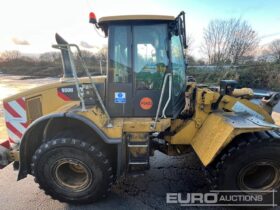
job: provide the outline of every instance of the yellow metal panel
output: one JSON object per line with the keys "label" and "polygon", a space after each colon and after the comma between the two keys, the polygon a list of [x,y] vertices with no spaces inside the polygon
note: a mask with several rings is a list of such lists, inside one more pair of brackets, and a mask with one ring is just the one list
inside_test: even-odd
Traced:
{"label": "yellow metal panel", "polygon": [[[74,81],[75,80],[71,79],[70,80],[64,81],[59,81],[53,82],[49,84],[40,86],[20,93],[4,99],[4,101],[8,101],[15,100],[18,98],[23,97],[28,101],[35,98],[39,98],[41,103],[42,108],[41,106],[42,115],[46,115],[55,112],[64,112],[75,106],[79,105],[80,101],[65,101],[57,95],[57,88],[70,85],[74,85]],[[106,76],[95,76],[97,77],[93,77],[94,82],[97,83],[104,83],[106,79]],[[83,83],[88,83],[90,82],[89,78],[83,77],[85,78],[79,78],[80,82]],[[29,114],[28,120],[30,124],[34,119],[31,119],[31,115],[28,113]],[[29,112],[33,111],[32,110],[28,110],[28,111]]]}
{"label": "yellow metal panel", "polygon": [[[197,88],[196,99],[195,108],[195,112],[193,117],[185,122],[183,126],[181,126],[177,129],[174,130],[175,134],[169,138],[166,138],[167,141],[170,141],[171,144],[190,144],[193,138],[199,130],[199,129],[203,124],[205,120],[208,116],[209,114],[212,110],[212,104],[216,102],[219,96],[219,94],[207,89],[203,88]],[[176,122],[176,126],[177,125],[181,122]]]}
{"label": "yellow metal panel", "polygon": [[231,94],[235,97],[242,97],[246,96],[250,98],[254,96],[254,91],[250,88],[242,88],[240,89],[234,89],[233,93]]}
{"label": "yellow metal panel", "polygon": [[155,129],[151,128],[151,126],[154,121],[152,118],[125,118],[124,121],[123,131],[126,132],[161,132],[165,130],[169,127],[170,127],[171,121],[171,119],[170,118],[164,119],[160,119],[158,123],[157,121],[157,125]]}
{"label": "yellow metal panel", "polygon": [[232,126],[224,121],[223,117],[215,114],[211,114],[204,123],[203,125],[197,134],[191,142],[192,146],[197,154],[204,165],[207,165],[212,159],[224,144],[226,142],[233,137],[231,135],[234,129]]}
{"label": "yellow metal panel", "polygon": [[[26,96],[31,97],[35,97],[39,95],[43,92],[46,92],[52,89],[56,90],[59,86],[60,87],[71,85],[75,85],[74,80],[72,79],[69,81],[62,81],[52,82],[49,84],[44,85],[24,91],[6,98],[2,101],[10,101],[15,100],[21,97]],[[96,77],[92,77],[93,81],[96,83],[104,83],[106,79],[106,76],[94,76]],[[90,83],[90,82],[89,78],[85,77],[81,78],[79,78],[80,83]],[[55,99],[50,99],[49,103],[50,102],[51,102]]]}
{"label": "yellow metal panel", "polygon": [[58,97],[57,92],[57,88],[53,88],[45,91],[41,92],[42,105],[43,115],[45,115],[55,111],[61,107],[62,107],[68,104],[69,103],[73,103],[73,101],[67,101],[67,102]]}
{"label": "yellow metal panel", "polygon": [[[171,136],[170,141],[171,144],[190,144],[191,141],[195,135],[199,128],[198,126],[197,128],[196,122],[192,120],[186,122],[185,126],[178,131],[176,133],[174,136]],[[166,140],[168,140],[167,138]]]}
{"label": "yellow metal panel", "polygon": [[80,104],[80,102],[78,101],[72,101],[70,102],[69,102],[62,106],[55,110],[57,111],[54,112],[65,112],[70,110],[71,109],[78,108]]}
{"label": "yellow metal panel", "polygon": [[202,163],[206,166],[220,153],[220,151],[238,135],[244,133],[255,132],[272,129],[272,124],[267,123],[263,125],[259,125],[246,119],[247,118],[243,116],[233,115],[232,114],[233,118],[225,113],[211,113],[208,117],[193,139],[191,144]]}
{"label": "yellow metal panel", "polygon": [[99,108],[95,107],[84,112],[78,112],[76,113],[84,116],[91,120],[94,124],[102,130],[104,134],[110,138],[122,138],[123,119],[121,118],[116,118],[112,120],[113,127],[112,128],[108,128],[106,125],[107,119],[105,115]]}

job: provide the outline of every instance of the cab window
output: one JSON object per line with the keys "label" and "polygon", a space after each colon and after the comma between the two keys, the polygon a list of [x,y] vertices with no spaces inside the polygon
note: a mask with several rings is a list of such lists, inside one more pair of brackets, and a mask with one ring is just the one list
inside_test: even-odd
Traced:
{"label": "cab window", "polygon": [[133,38],[134,60],[134,69],[136,81],[136,89],[141,90],[159,90],[161,87],[163,78],[168,65],[167,50],[167,28],[166,24],[154,24],[156,25],[134,26],[133,29]]}
{"label": "cab window", "polygon": [[117,83],[127,83],[131,82],[131,75],[130,70],[131,72],[130,49],[129,35],[131,31],[129,26],[111,26],[109,31],[110,35],[110,46],[111,44],[109,55],[110,62],[109,71],[110,77],[112,78],[112,82]]}
{"label": "cab window", "polygon": [[173,92],[175,96],[178,96],[183,90],[185,86],[186,79],[185,70],[185,62],[184,58],[183,49],[180,38],[179,36],[172,36],[171,41],[171,61],[173,76]]}

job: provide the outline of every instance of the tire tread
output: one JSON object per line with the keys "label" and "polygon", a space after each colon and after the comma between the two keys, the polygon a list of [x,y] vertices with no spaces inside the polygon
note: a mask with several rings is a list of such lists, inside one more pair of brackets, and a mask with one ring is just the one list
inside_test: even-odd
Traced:
{"label": "tire tread", "polygon": [[[60,138],[56,138],[51,140],[44,143],[37,149],[32,158],[31,169],[31,174],[35,177],[34,181],[39,184],[39,188],[44,190],[45,194],[51,197],[52,199],[62,201],[60,202],[76,203],[74,204],[83,203],[90,203],[100,199],[106,197],[111,190],[111,186],[113,185],[113,180],[114,176],[110,162],[105,153],[100,150],[98,144],[91,145],[88,143],[75,138],[66,137],[64,138]],[[40,183],[36,173],[36,169],[37,163],[41,155],[45,152],[57,147],[69,146],[70,145],[74,147],[74,148],[81,149],[91,154],[93,158],[97,160],[98,162],[103,163],[104,171],[106,171],[108,179],[108,184],[102,192],[101,194],[95,197],[91,196],[83,200],[69,200],[64,198],[57,193],[46,188]]]}
{"label": "tire tread", "polygon": [[247,148],[253,144],[270,143],[279,140],[279,145],[280,143],[280,133],[279,133],[275,131],[263,131],[265,132],[260,132],[254,133],[246,140],[240,141],[234,144],[234,143],[222,153],[218,159],[214,164],[209,166],[205,168],[205,173],[211,189],[213,190],[217,190],[219,186],[218,183],[218,176],[221,175],[223,176],[223,170],[226,168],[225,161],[233,155],[237,151],[241,149],[243,149],[242,150]]}

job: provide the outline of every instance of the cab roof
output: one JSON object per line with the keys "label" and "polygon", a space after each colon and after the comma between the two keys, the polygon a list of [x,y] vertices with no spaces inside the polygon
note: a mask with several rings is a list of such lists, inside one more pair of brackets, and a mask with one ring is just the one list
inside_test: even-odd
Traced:
{"label": "cab roof", "polygon": [[108,22],[117,21],[125,21],[142,20],[151,20],[168,21],[174,21],[175,19],[175,17],[174,16],[170,16],[152,15],[124,15],[120,16],[111,16],[101,17],[99,20],[99,24],[103,24]]}
{"label": "cab roof", "polygon": [[151,21],[155,22],[168,21],[174,21],[176,17],[172,16],[153,15],[123,15],[119,16],[111,16],[101,17],[98,22],[98,24],[102,29],[104,32],[106,37],[108,34],[108,24],[113,23],[127,22],[138,21]]}

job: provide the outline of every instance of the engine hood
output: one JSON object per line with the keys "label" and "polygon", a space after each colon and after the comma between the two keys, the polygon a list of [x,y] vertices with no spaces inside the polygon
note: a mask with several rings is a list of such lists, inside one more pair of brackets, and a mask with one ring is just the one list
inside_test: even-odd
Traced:
{"label": "engine hood", "polygon": [[[51,89],[54,89],[65,86],[75,85],[74,80],[72,79],[70,80],[63,80],[51,82],[50,84],[47,84],[40,86],[27,90],[23,91],[19,93],[8,97],[3,99],[3,102],[6,102],[15,100],[22,97],[34,97],[42,93]],[[95,83],[98,84],[105,84],[105,83],[107,76],[93,76],[92,78]],[[90,83],[90,81],[88,77],[81,77],[83,78],[79,78],[79,80],[81,84],[85,84]]]}

